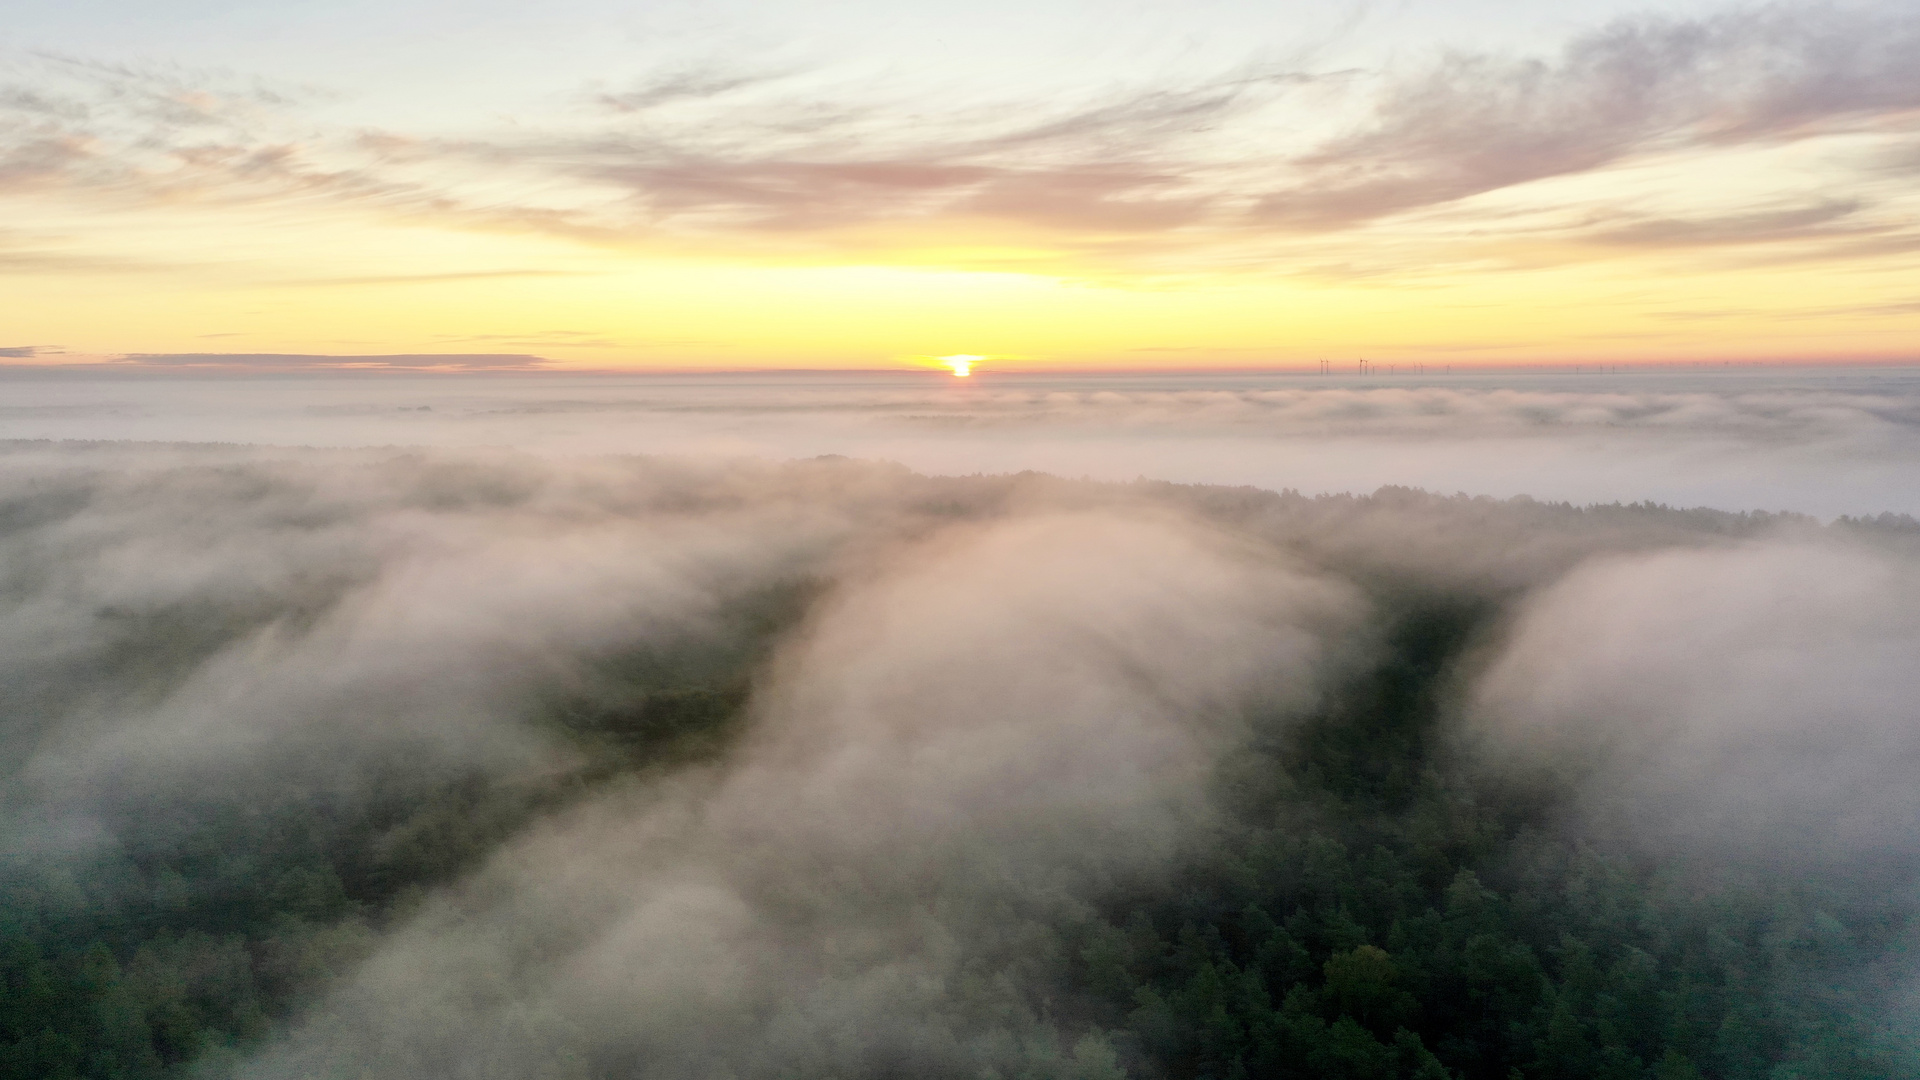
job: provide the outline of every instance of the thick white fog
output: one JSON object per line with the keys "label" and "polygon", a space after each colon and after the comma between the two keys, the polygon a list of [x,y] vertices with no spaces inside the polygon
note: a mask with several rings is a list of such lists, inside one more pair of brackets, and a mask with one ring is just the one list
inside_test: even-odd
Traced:
{"label": "thick white fog", "polygon": [[1766,542],[1595,558],[1523,603],[1509,644],[1484,677],[1473,712],[1509,754],[1569,764],[1593,790],[1591,798],[1640,840],[1689,845],[1733,845],[1787,861],[1829,858],[1903,861],[1920,852],[1920,786],[1912,782],[1920,748],[1920,575],[1914,559],[1848,543],[1806,542],[1784,537]]}
{"label": "thick white fog", "polygon": [[[1043,514],[920,540],[864,569],[768,673],[753,731],[728,770],[659,791],[626,791],[584,807],[504,852],[481,877],[400,933],[313,1028],[260,1064],[260,1076],[307,1076],[349,1068],[355,1075],[537,1075],[584,1026],[609,1034],[656,1076],[837,1068],[874,1056],[947,1069],[963,1054],[952,989],[964,966],[989,958],[1013,972],[1036,961],[1033,923],[1086,891],[1090,879],[1147,872],[1167,862],[1204,804],[1202,779],[1212,758],[1234,743],[1236,710],[1257,695],[1297,709],[1310,700],[1322,634],[1351,619],[1351,592],[1160,515]],[[527,996],[496,997],[487,989],[516,982]],[[1017,995],[995,988],[1005,1007],[1021,1008]]]}
{"label": "thick white fog", "polygon": [[1385,485],[1579,503],[1648,501],[1735,510],[1790,510],[1825,517],[1920,510],[1920,372],[1898,368],[1727,370],[1721,371],[1344,377],[1233,375],[1040,376],[982,372],[967,381],[936,373],[589,377],[525,374],[180,377],[180,372],[84,378],[13,373],[1,384],[0,437],[230,442],[328,446],[507,446],[543,453],[711,454],[782,458],[833,454],[894,461],[935,475],[1032,470],[1109,480],[1154,479],[1324,492],[1368,492]]}
{"label": "thick white fog", "polygon": [[[188,910],[196,886],[142,869],[142,853],[190,843],[202,806],[310,807],[317,836],[361,832],[419,862],[477,829],[479,855],[319,934],[344,961],[252,1042],[211,1055],[207,1068],[247,1076],[1046,1076],[1106,1080],[1143,1070],[1140,1044],[1109,1032],[1060,989],[1111,897],[1149,893],[1319,821],[1273,776],[1249,782],[1286,811],[1252,826],[1221,786],[1242,761],[1288,761],[1288,738],[1347,716],[1352,686],[1426,670],[1437,769],[1459,756],[1521,788],[1548,776],[1565,797],[1535,823],[1670,875],[1763,873],[1887,889],[1891,941],[1919,878],[1920,527],[1892,516],[1865,523],[1573,503],[1603,499],[1858,515],[1920,510],[1920,381],[1883,373],[1828,377],[1633,378],[1391,386],[1217,380],[1212,383],[754,379],[577,381],[556,378],[10,381],[0,471],[0,855],[75,888]],[[1890,946],[1833,968],[1890,1045],[1920,1046],[1897,987],[1917,986],[1910,954]],[[469,822],[386,820],[386,809],[467,784],[521,809]],[[622,729],[667,700],[714,704],[695,738]],[[1465,613],[1431,672],[1400,632],[1434,610]],[[1472,494],[1313,497],[1387,481]],[[1099,481],[1137,475],[1308,492]]]}

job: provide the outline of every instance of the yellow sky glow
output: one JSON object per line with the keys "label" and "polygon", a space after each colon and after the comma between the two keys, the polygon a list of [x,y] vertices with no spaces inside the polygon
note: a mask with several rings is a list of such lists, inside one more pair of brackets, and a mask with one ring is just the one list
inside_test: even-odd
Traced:
{"label": "yellow sky glow", "polygon": [[[1504,115],[1475,95],[1503,90],[1382,75],[1351,103],[1352,132],[1324,122],[1319,148],[1247,138],[1266,157],[1231,158],[1237,142],[1159,125],[1152,96],[1035,125],[998,143],[919,117],[810,144],[700,143],[725,126],[709,117],[676,129],[614,111],[583,132],[556,125],[522,151],[504,135],[448,140],[325,125],[280,102],[178,89],[177,77],[69,67],[54,72],[79,106],[36,106],[56,91],[14,96],[17,168],[0,171],[0,353],[8,364],[111,362],[142,354],[518,354],[557,369],[874,369],[944,364],[962,348],[1002,369],[1318,368],[1320,361],[1471,365],[1912,359],[1920,349],[1920,190],[1906,161],[1920,161],[1920,94],[1906,107],[1898,70],[1850,103],[1829,91],[1789,110],[1779,89],[1723,101],[1680,76],[1644,116],[1604,114],[1590,149],[1567,147],[1593,123],[1582,67],[1547,68],[1556,96]],[[1124,154],[1111,149],[1126,108],[1147,109]],[[1285,97],[1241,110],[1272,132]],[[650,139],[682,144],[658,152],[617,125],[644,122]],[[1403,111],[1459,97],[1458,118]],[[1866,22],[1852,29],[1868,44],[1896,31]],[[1753,40],[1792,51],[1777,27]]]}

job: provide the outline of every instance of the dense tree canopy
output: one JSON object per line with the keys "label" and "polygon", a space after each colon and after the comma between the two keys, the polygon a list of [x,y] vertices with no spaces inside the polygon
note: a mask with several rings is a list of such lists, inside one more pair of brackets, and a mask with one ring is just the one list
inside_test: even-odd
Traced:
{"label": "dense tree canopy", "polygon": [[[1761,863],[1679,861],[1581,826],[1558,776],[1491,767],[1459,733],[1460,681],[1503,627],[1516,589],[1491,570],[1443,576],[1406,569],[1365,550],[1315,550],[1343,519],[1413,502],[1443,522],[1483,516],[1522,533],[1545,519],[1559,535],[1608,530],[1630,513],[1643,534],[1743,534],[1778,522],[1638,508],[1557,508],[1384,492],[1368,501],[1165,488],[1154,493],[1241,530],[1284,534],[1304,558],[1342,560],[1369,595],[1379,645],[1328,689],[1308,715],[1250,715],[1251,736],[1218,762],[1209,782],[1212,813],[1166,873],[1119,877],[1044,914],[1010,910],[1016,954],[975,956],[957,977],[958,1029],[1017,1040],[1020,1052],[987,1056],[1030,1077],[1389,1080],[1837,1080],[1910,1075],[1912,1045],[1889,1003],[1910,963],[1917,900],[1901,869],[1777,874]],[[0,884],[0,1077],[38,1080],[216,1075],[293,1022],[431,893],[475,869],[507,838],[601,788],[721,760],[736,737],[760,667],[824,588],[814,576],[734,597],[721,626],[696,641],[596,656],[535,696],[524,719],[574,750],[568,768],[505,778],[480,768],[419,771],[391,762],[345,788],[291,777],[104,803],[88,858],[77,863],[15,841]],[[187,667],[258,622],[241,606],[221,616],[187,609],[150,613],[103,651],[103,664]],[[1002,495],[957,482],[925,492],[921,507],[932,516],[978,514]],[[44,701],[17,687],[0,721],[20,729]],[[9,509],[16,530],[64,511],[22,504]],[[588,1066],[598,1076],[643,1071],[615,1053]],[[911,1063],[872,1060],[869,1075],[907,1075]],[[1867,521],[1832,528],[1907,528]]]}

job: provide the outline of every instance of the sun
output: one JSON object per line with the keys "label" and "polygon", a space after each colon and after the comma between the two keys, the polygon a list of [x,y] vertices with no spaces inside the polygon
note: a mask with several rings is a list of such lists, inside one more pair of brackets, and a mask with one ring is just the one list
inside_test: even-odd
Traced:
{"label": "sun", "polygon": [[970,377],[972,366],[985,358],[981,356],[968,354],[956,354],[936,358],[942,363],[951,368],[955,377]]}

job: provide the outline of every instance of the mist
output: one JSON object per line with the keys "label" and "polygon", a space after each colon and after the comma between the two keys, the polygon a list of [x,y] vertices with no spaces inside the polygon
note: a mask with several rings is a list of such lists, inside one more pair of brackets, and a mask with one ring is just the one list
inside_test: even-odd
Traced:
{"label": "mist", "polygon": [[[614,1077],[1734,1077],[1910,1075],[1920,1064],[1920,797],[1914,796],[1920,533],[1912,518],[1913,399],[1894,377],[1878,385],[1808,381],[1562,386],[1092,386],[655,382],[601,407],[560,381],[18,382],[0,453],[0,830],[10,985],[29,988],[0,1025],[19,1075]],[[1354,484],[1420,462],[1473,495]],[[1644,488],[1622,504],[1599,495],[1632,474]]]}
{"label": "mist", "polygon": [[1340,376],[1248,374],[1051,376],[982,370],[966,381],[930,372],[600,376],[521,373],[478,374],[228,371],[221,377],[127,365],[76,376],[74,368],[6,371],[0,433],[13,438],[205,441],[326,446],[510,447],[543,454],[648,454],[804,458],[827,454],[893,461],[932,475],[1034,471],[1104,480],[1156,479],[1330,493],[1371,491],[1384,485],[1585,503],[1646,501],[1731,510],[1787,510],[1823,516],[1920,512],[1911,475],[1920,465],[1920,387],[1911,368],[1710,369]]}

